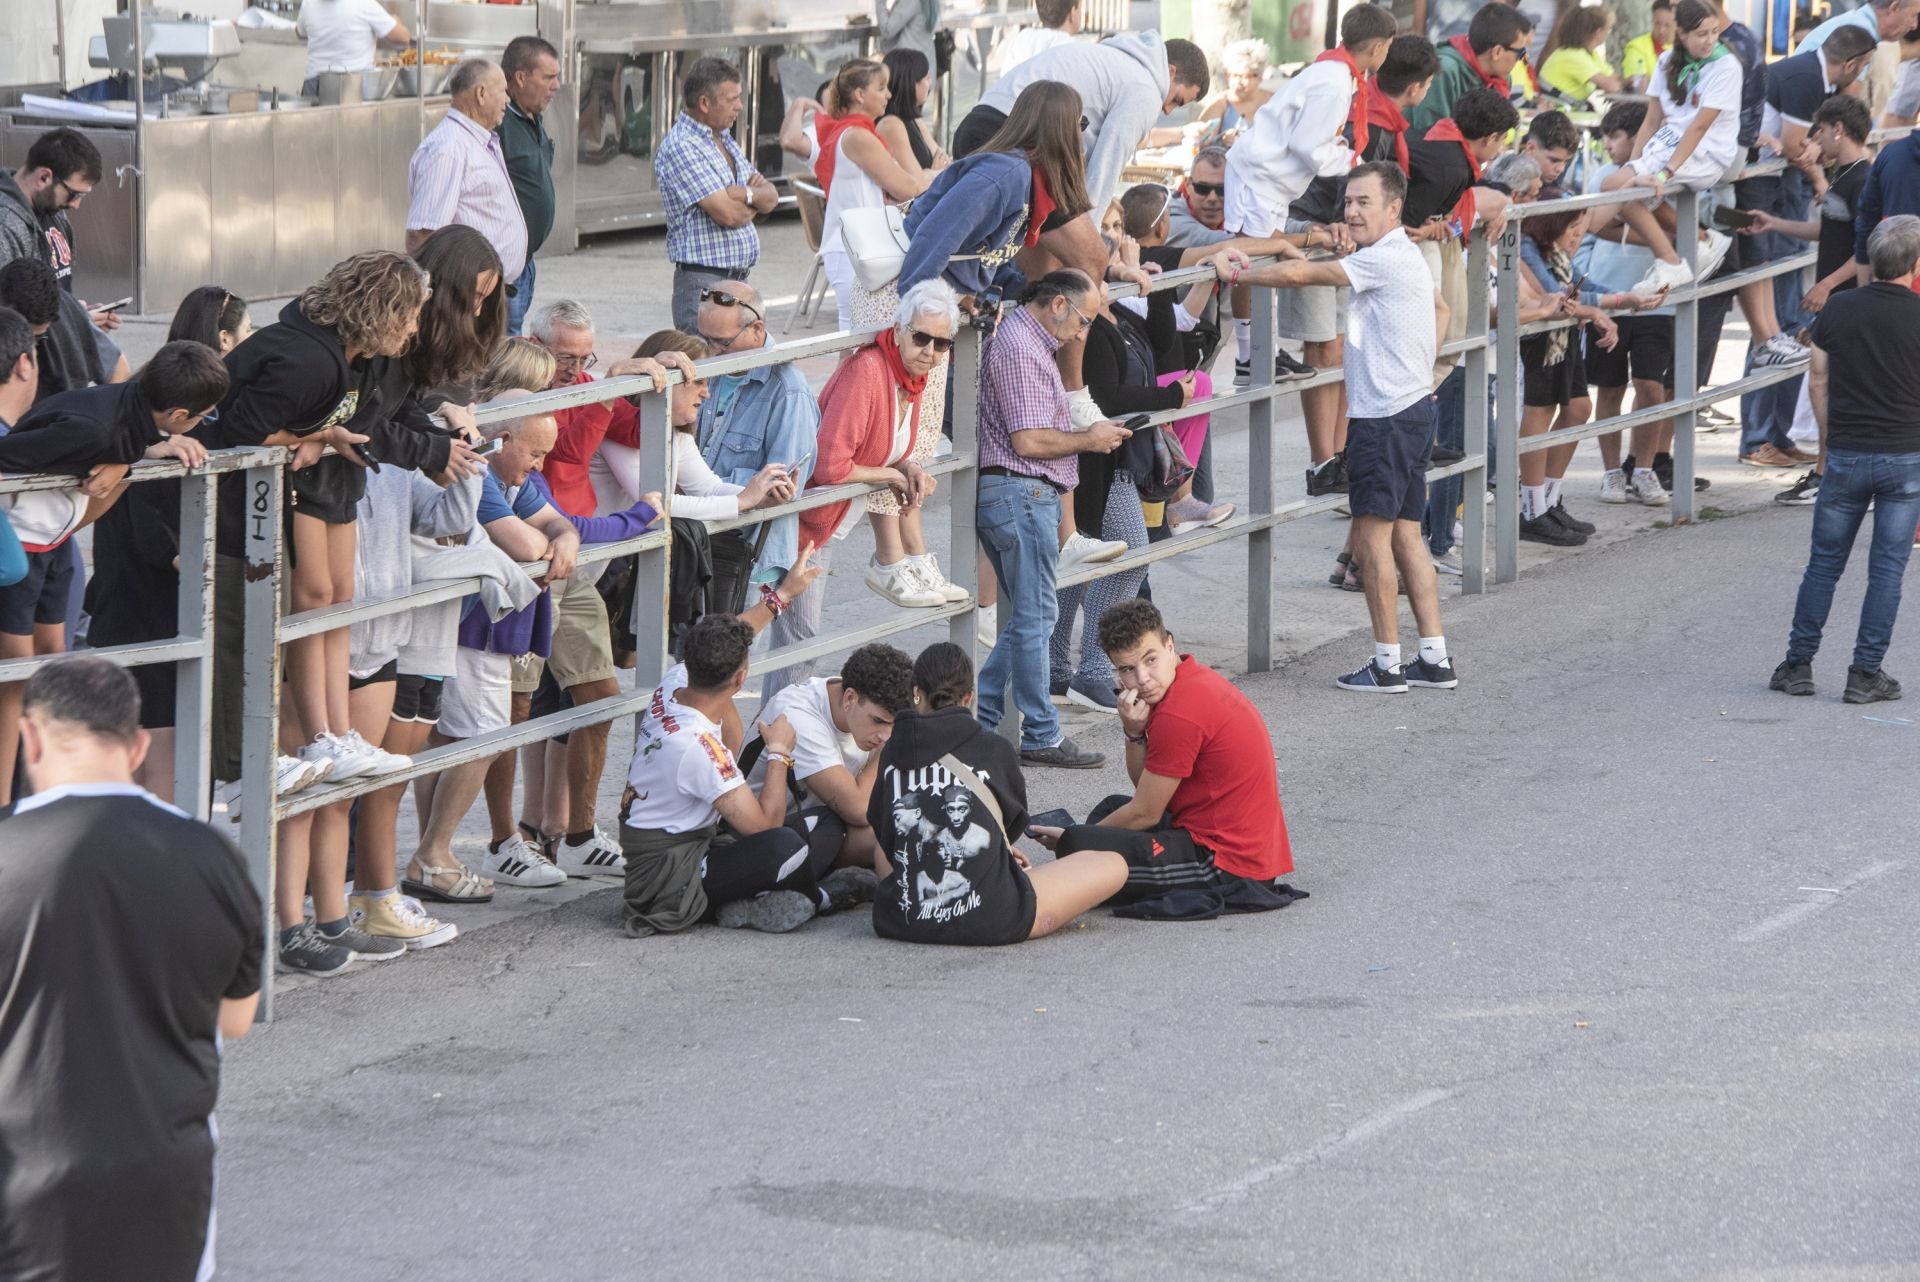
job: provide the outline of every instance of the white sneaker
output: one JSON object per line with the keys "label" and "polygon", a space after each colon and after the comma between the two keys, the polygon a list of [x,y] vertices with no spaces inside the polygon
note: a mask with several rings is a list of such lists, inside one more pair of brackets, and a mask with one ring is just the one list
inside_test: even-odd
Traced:
{"label": "white sneaker", "polygon": [[1203,501],[1189,497],[1167,505],[1166,515],[1170,532],[1177,535],[1195,528],[1210,528],[1220,525],[1233,516],[1236,510],[1235,504],[1227,503],[1209,505]]}
{"label": "white sneaker", "polygon": [[871,560],[864,575],[866,585],[878,595],[899,606],[914,608],[931,608],[947,604],[945,595],[924,583],[914,569],[911,560],[905,560],[885,569]]}
{"label": "white sneaker", "polygon": [[1118,558],[1128,550],[1128,545],[1122,541],[1093,539],[1077,529],[1061,548],[1057,563],[1057,573],[1065,573],[1082,563],[1094,564],[1109,562]]}
{"label": "white sneaker", "polygon": [[1732,243],[1731,235],[1715,229],[1708,229],[1696,251],[1695,277],[1703,281],[1712,276],[1726,256]]}
{"label": "white sneaker", "polygon": [[990,649],[998,642],[997,605],[985,605],[978,608],[977,617],[977,639],[982,646]]}
{"label": "white sneaker", "polygon": [[916,557],[909,557],[907,563],[924,587],[941,594],[946,603],[955,604],[969,600],[971,594],[965,589],[946,579],[933,555],[929,553]]}
{"label": "white sneaker", "polygon": [[583,878],[599,876],[623,876],[625,871],[624,853],[618,843],[596,826],[591,837],[587,842],[577,846],[569,844],[564,838],[554,844],[554,863],[561,872],[570,877]]}
{"label": "white sneaker", "polygon": [[1463,576],[1463,570],[1459,552],[1453,552],[1443,556],[1430,554],[1436,573],[1440,575],[1453,576]]}
{"label": "white sneaker", "polygon": [[1598,497],[1601,502],[1611,504],[1624,504],[1629,501],[1628,484],[1624,471],[1620,469],[1611,469],[1604,473]]}
{"label": "white sneaker", "polygon": [[537,848],[516,833],[500,844],[499,850],[489,850],[482,859],[481,874],[499,883],[522,887],[545,888],[565,884],[568,876]]}
{"label": "white sneaker", "polygon": [[307,745],[299,750],[299,759],[309,762],[329,762],[331,773],[329,777],[337,783],[377,773],[377,759],[370,747],[357,745],[345,737],[328,734],[319,734]]}
{"label": "white sneaker", "polygon": [[1683,262],[1668,263],[1656,260],[1646,274],[1632,289],[1637,293],[1654,293],[1663,288],[1679,289],[1692,282],[1694,275]]}
{"label": "white sneaker", "polygon": [[1084,388],[1068,394],[1068,405],[1071,425],[1076,430],[1085,430],[1094,424],[1105,420],[1107,416],[1102,413],[1089,390]]}
{"label": "white sneaker", "polygon": [[1628,482],[1628,490],[1631,496],[1643,505],[1652,506],[1665,506],[1670,504],[1671,499],[1656,473],[1649,469],[1636,468],[1634,477]]}
{"label": "white sneaker", "polygon": [[321,782],[328,778],[332,770],[332,762],[327,759],[312,761],[293,756],[279,755],[276,759],[276,784],[279,795],[296,793]]}
{"label": "white sneaker", "polygon": [[367,774],[384,774],[407,768],[413,764],[410,756],[392,753],[370,743],[357,730],[350,730],[345,734],[337,737],[346,741],[356,749],[371,754],[374,764]]}

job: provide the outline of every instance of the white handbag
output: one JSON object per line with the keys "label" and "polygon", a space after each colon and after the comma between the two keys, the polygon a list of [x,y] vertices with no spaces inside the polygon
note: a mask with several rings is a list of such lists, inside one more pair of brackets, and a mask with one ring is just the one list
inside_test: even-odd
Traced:
{"label": "white handbag", "polygon": [[904,209],[886,203],[880,206],[849,209],[841,213],[840,234],[858,286],[871,292],[882,291],[898,279],[909,245],[909,238],[904,229]]}

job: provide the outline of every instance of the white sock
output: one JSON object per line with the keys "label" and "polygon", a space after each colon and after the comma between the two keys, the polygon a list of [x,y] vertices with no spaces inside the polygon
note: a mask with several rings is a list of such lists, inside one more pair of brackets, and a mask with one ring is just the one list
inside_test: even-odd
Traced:
{"label": "white sock", "polygon": [[1376,642],[1375,651],[1375,661],[1378,666],[1389,671],[1399,668],[1403,663],[1401,648],[1397,643],[1384,643]]}
{"label": "white sock", "polygon": [[1235,318],[1234,325],[1237,359],[1242,362],[1251,363],[1251,319]]}
{"label": "white sock", "polygon": [[873,559],[875,568],[885,571],[892,571],[898,568],[905,563],[905,559],[891,563],[879,563],[877,556]]}
{"label": "white sock", "polygon": [[1418,654],[1423,661],[1436,664],[1445,661],[1447,657],[1447,649],[1444,636],[1419,637]]}
{"label": "white sock", "polygon": [[1543,514],[1547,506],[1545,500],[1546,486],[1528,486],[1522,485],[1522,519],[1534,519]]}
{"label": "white sock", "polygon": [[1549,478],[1546,483],[1545,492],[1546,509],[1550,509],[1557,505],[1560,498],[1563,482],[1561,478]]}
{"label": "white sock", "polygon": [[390,887],[385,889],[356,892],[370,899],[382,899],[393,896],[398,892],[396,888]]}

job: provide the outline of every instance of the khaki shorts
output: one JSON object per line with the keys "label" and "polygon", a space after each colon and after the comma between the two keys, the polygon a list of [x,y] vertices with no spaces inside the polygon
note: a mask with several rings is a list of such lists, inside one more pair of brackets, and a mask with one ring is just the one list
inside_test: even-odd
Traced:
{"label": "khaki shorts", "polygon": [[1277,289],[1277,313],[1276,334],[1282,338],[1319,343],[1331,342],[1345,333],[1350,289],[1332,286]]}
{"label": "khaki shorts", "polygon": [[544,660],[534,655],[514,665],[512,690],[520,695],[537,690],[543,673],[550,668],[557,683],[565,690],[586,683],[617,679],[618,671],[613,661],[610,625],[604,599],[590,577],[573,577],[555,589],[553,637],[550,656]]}

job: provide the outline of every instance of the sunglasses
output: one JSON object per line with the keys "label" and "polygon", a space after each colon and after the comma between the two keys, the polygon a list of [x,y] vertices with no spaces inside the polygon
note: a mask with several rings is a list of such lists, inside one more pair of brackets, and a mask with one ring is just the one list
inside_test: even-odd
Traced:
{"label": "sunglasses", "polygon": [[699,298],[701,302],[723,307],[738,307],[752,314],[755,321],[761,321],[763,317],[759,309],[741,299],[716,289],[708,288],[700,290]]}
{"label": "sunglasses", "polygon": [[1507,51],[1523,61],[1526,59],[1528,52],[1528,46],[1505,46]]}
{"label": "sunglasses", "polygon": [[1190,180],[1187,185],[1189,191],[1197,196],[1210,197],[1224,194],[1224,183],[1212,183],[1196,182]]}
{"label": "sunglasses", "polygon": [[909,336],[916,345],[931,348],[936,354],[945,354],[951,351],[954,345],[954,340],[950,338],[937,337],[916,329],[910,329]]}
{"label": "sunglasses", "polygon": [[1088,115],[1082,114],[1079,119],[1080,132],[1084,133],[1088,131],[1090,127],[1090,121]]}

